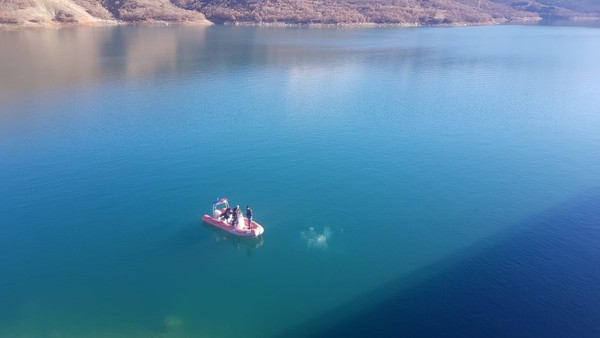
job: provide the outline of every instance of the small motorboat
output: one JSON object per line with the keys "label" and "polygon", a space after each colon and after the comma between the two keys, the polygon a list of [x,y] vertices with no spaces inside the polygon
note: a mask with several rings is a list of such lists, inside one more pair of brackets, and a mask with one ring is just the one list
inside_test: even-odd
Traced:
{"label": "small motorboat", "polygon": [[233,217],[229,216],[225,218],[225,212],[229,206],[227,198],[220,198],[213,203],[212,210],[212,216],[206,214],[202,217],[202,221],[206,224],[222,230],[234,235],[242,237],[257,237],[263,234],[264,229],[261,225],[254,221],[252,221],[250,225],[247,218],[240,215],[237,224],[233,224],[232,219]]}

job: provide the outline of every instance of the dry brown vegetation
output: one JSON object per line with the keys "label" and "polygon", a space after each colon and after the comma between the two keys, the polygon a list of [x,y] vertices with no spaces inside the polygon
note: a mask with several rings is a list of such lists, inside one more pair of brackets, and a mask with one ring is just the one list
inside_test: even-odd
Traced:
{"label": "dry brown vegetation", "polygon": [[600,16],[600,1],[596,0],[493,0],[494,2],[508,6],[517,9],[536,13],[545,18],[554,19],[566,19],[576,17],[596,17]]}
{"label": "dry brown vegetation", "polygon": [[98,0],[71,0],[75,3],[85,8],[86,12],[90,14],[91,16],[102,19],[113,19],[112,14],[104,7],[102,5]]}
{"label": "dry brown vegetation", "polygon": [[109,20],[115,21],[117,20],[133,22],[153,21],[180,22],[195,22],[208,23],[202,13],[177,7],[168,0],[0,0],[0,28],[11,25],[48,27],[61,24],[96,24]]}
{"label": "dry brown vegetation", "polygon": [[2,0],[0,3],[0,24],[38,24],[52,22],[90,22],[110,18],[111,14],[95,0]]}
{"label": "dry brown vegetation", "polygon": [[600,1],[592,0],[330,0],[0,0],[0,28],[12,25],[41,26],[52,24],[96,23],[108,20],[131,22],[206,22],[204,14],[210,20],[216,23],[251,24],[306,24],[337,25],[341,24],[412,25],[449,25],[490,24],[518,20],[532,20],[540,17],[551,18],[593,17],[600,16]]}
{"label": "dry brown vegetation", "polygon": [[149,21],[153,20],[170,22],[193,21],[198,21],[205,20],[204,15],[199,12],[192,10],[187,10],[176,6],[168,0],[103,0],[103,5],[111,11],[116,18],[125,21],[134,22]]}
{"label": "dry brown vegetation", "polygon": [[349,0],[173,0],[178,6],[197,10],[204,13],[209,20],[218,23],[258,23],[323,24],[367,24],[428,25],[445,25],[495,23],[524,18],[536,17],[534,14],[509,7],[482,0],[484,6],[478,9],[477,0],[475,6],[467,0]]}

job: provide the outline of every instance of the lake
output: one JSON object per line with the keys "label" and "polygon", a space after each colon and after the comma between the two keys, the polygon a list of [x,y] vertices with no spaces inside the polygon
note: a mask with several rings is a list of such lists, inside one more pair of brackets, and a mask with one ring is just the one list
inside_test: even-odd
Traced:
{"label": "lake", "polygon": [[[600,336],[600,28],[517,26],[436,28],[318,29],[295,28],[118,26],[0,33],[0,337],[168,337],[443,336]],[[201,219],[217,197],[229,197],[230,203],[254,207],[254,219],[266,228],[262,239],[240,240],[202,226]]]}

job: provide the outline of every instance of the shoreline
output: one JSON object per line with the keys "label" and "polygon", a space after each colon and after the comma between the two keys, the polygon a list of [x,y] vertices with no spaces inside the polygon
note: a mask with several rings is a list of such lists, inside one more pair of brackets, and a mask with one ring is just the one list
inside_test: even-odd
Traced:
{"label": "shoreline", "polygon": [[273,22],[249,22],[245,21],[227,22],[216,24],[214,25],[235,26],[247,26],[270,27],[295,27],[318,28],[384,28],[388,27],[392,28],[396,27],[401,28],[430,27],[457,27],[480,26],[490,26],[514,23],[536,23],[542,21],[542,17],[525,17],[511,20],[496,20],[481,22],[457,22],[446,24],[421,24],[417,22],[409,23],[376,23],[372,22],[358,23],[338,23],[334,24],[314,23],[295,23]]}
{"label": "shoreline", "polygon": [[69,28],[86,27],[101,27],[135,25],[156,26],[201,26],[205,27],[215,25],[214,23],[208,20],[192,21],[167,21],[155,20],[133,21],[98,19],[98,20],[79,22],[59,22],[53,21],[41,23],[23,24],[8,24],[0,23],[0,32],[5,31],[34,30],[56,30]]}
{"label": "shoreline", "polygon": [[[54,21],[36,24],[12,24],[0,23],[0,32],[5,31],[34,30],[55,30],[68,28],[85,27],[101,27],[134,25],[147,26],[199,26],[203,27],[214,26],[266,27],[327,28],[403,28],[430,27],[457,27],[480,26],[491,26],[507,24],[541,24],[554,22],[557,20],[550,20],[539,17],[527,17],[510,20],[495,20],[483,22],[458,22],[447,24],[421,24],[416,22],[410,23],[375,23],[371,22],[359,23],[337,23],[333,24],[315,23],[296,23],[274,22],[253,22],[247,21],[215,23],[207,19],[199,21],[167,21],[155,20],[133,21],[111,20],[101,19],[92,21],[76,22],[58,22]],[[593,17],[576,17],[560,20],[568,25],[573,24],[591,22],[600,22],[600,17]]]}

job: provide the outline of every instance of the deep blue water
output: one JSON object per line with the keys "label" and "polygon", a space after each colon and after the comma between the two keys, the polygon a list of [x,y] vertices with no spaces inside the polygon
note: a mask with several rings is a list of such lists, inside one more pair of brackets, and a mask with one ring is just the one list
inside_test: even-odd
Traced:
{"label": "deep blue water", "polygon": [[[596,337],[600,335],[600,32],[598,28],[521,26],[391,29],[318,29],[227,27],[112,27],[0,33],[0,337],[150,337],[381,336],[561,336]],[[266,233],[260,240],[240,241],[202,226],[200,219],[217,196],[243,206],[250,204]]]}

